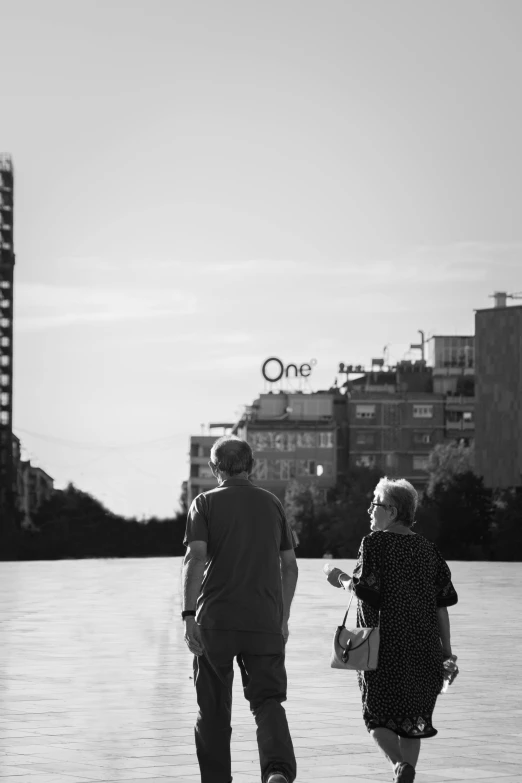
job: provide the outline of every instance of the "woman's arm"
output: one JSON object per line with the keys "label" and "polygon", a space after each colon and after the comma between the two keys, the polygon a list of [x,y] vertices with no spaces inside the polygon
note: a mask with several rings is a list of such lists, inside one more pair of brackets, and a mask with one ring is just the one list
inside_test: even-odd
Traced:
{"label": "woman's arm", "polygon": [[450,624],[449,615],[447,607],[438,607],[437,610],[438,627],[442,645],[443,655],[445,659],[452,655],[451,641],[450,636]]}

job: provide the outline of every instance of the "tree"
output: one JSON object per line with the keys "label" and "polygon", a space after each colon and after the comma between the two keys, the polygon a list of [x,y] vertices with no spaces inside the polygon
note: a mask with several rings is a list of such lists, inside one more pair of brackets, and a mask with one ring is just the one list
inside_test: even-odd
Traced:
{"label": "tree", "polygon": [[514,488],[498,493],[494,501],[494,514],[491,527],[492,543],[491,548],[495,560],[512,561],[522,561],[522,488]]}
{"label": "tree", "polygon": [[437,543],[445,558],[469,560],[490,558],[491,553],[491,526],[494,510],[492,493],[484,487],[483,479],[468,470],[436,484],[425,500],[426,505],[435,512],[439,526]]}
{"label": "tree", "polygon": [[328,490],[326,500],[321,499],[320,491],[315,483],[305,484],[294,481],[289,483],[285,497],[285,508],[288,520],[298,535],[300,542],[298,553],[300,557],[322,557],[326,552],[336,557],[346,557],[353,558],[357,556],[361,540],[369,531],[369,522],[368,509],[375,487],[381,476],[380,472],[372,468],[353,466],[344,480],[334,488]]}
{"label": "tree", "polygon": [[429,477],[426,489],[426,495],[431,496],[436,486],[448,486],[455,476],[474,470],[474,447],[466,445],[462,439],[459,443],[454,442],[445,444],[437,444],[431,452],[428,461],[428,469]]}
{"label": "tree", "polygon": [[35,530],[19,530],[15,551],[13,555],[15,559],[48,559],[102,557],[178,556],[184,554],[183,539],[186,518],[180,513],[173,518],[161,519],[154,518],[143,521],[121,517],[109,511],[96,499],[70,484],[63,492],[56,492],[40,509],[34,518]]}
{"label": "tree", "polygon": [[320,491],[314,482],[304,483],[293,480],[288,483],[286,488],[284,502],[285,511],[288,522],[297,535],[299,542],[298,554],[302,557],[322,557],[324,550],[324,537],[322,527],[318,519],[320,510],[323,504]]}

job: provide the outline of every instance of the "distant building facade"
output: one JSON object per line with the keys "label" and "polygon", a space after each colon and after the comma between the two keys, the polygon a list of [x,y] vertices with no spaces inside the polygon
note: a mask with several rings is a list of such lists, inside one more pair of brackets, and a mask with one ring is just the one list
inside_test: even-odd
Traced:
{"label": "distant building facade", "polygon": [[34,516],[45,501],[51,498],[54,493],[54,480],[43,469],[33,466],[29,460],[21,460],[21,444],[19,438],[12,434],[12,447],[15,482],[15,508],[18,512],[22,528],[31,526]]}
{"label": "distant building facade", "polygon": [[231,433],[234,423],[214,423],[208,425],[203,434],[191,436],[190,441],[190,474],[186,486],[186,503],[189,508],[193,499],[200,493],[216,487],[216,481],[208,464],[212,445],[222,435]]}
{"label": "distant building facade", "polygon": [[445,395],[445,438],[446,442],[463,440],[469,444],[473,443],[475,432],[475,336],[435,335],[428,340],[428,359],[433,375],[433,392]]}
{"label": "distant building facade", "polygon": [[522,487],[522,305],[506,307],[505,294],[503,300],[496,295],[496,307],[478,310],[475,315],[476,401],[476,473],[483,476],[486,487],[495,488]]}
{"label": "distant building facade", "polygon": [[234,432],[249,442],[253,449],[255,461],[252,479],[259,486],[266,488],[283,500],[288,482],[294,480],[306,483],[313,482],[320,489],[326,490],[336,484],[338,477],[346,473],[348,448],[346,398],[337,390],[310,393],[277,391],[262,394],[246,410],[243,416],[235,426]]}
{"label": "distant building facade", "polygon": [[432,371],[422,362],[403,362],[386,371],[370,372],[346,384],[349,413],[349,460],[351,465],[374,467],[391,476],[401,476],[420,488],[427,482],[427,467],[429,453],[437,444],[445,441],[445,395],[432,392]]}

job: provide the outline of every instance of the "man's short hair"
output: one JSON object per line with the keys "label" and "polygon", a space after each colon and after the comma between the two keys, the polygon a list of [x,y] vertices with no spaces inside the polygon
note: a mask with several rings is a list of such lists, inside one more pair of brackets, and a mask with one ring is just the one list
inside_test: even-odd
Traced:
{"label": "man's short hair", "polygon": [[253,454],[250,445],[244,440],[236,436],[229,435],[220,437],[212,446],[210,458],[213,465],[223,473],[233,476],[244,472],[251,473],[253,466]]}
{"label": "man's short hair", "polygon": [[384,497],[385,502],[397,509],[397,521],[402,523],[408,527],[412,527],[415,521],[415,514],[418,503],[418,494],[412,484],[405,479],[401,478],[397,479],[391,479],[383,476],[376,486],[376,491],[381,491]]}

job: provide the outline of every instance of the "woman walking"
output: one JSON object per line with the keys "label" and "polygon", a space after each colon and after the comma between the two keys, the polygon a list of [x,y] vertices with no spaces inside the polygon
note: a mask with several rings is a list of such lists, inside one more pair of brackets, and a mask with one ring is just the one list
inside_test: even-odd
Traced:
{"label": "woman walking", "polygon": [[452,654],[449,617],[447,607],[457,603],[458,597],[452,584],[450,570],[435,545],[412,531],[418,500],[417,492],[409,482],[403,479],[392,480],[385,477],[376,486],[373,500],[368,511],[371,517],[371,533],[363,538],[356,567],[351,578],[339,569],[326,567],[330,584],[354,592],[358,600],[357,625],[363,627],[380,626],[380,644],[377,670],[356,672],[362,698],[363,717],[367,728],[377,745],[393,767],[396,783],[413,783],[422,740],[438,734],[432,723],[433,710],[444,681],[444,662],[457,660]]}

